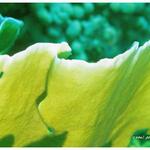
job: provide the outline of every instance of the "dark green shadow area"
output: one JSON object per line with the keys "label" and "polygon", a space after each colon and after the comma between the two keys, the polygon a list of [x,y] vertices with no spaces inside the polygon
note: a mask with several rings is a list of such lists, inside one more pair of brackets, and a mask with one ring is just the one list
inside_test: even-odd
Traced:
{"label": "dark green shadow area", "polygon": [[150,135],[147,133],[149,129],[145,128],[146,129],[143,129],[135,131],[130,140],[128,147],[150,147]]}
{"label": "dark green shadow area", "polygon": [[3,72],[0,72],[0,79],[3,75]]}
{"label": "dark green shadow area", "polygon": [[67,132],[65,132],[59,135],[51,136],[47,136],[37,141],[31,143],[25,146],[26,147],[62,147],[65,141],[67,136]]}
{"label": "dark green shadow area", "polygon": [[12,135],[8,135],[0,139],[0,147],[12,147],[14,143],[14,136]]}
{"label": "dark green shadow area", "polygon": [[107,142],[101,146],[99,147],[112,147],[112,142],[110,141],[108,142]]}

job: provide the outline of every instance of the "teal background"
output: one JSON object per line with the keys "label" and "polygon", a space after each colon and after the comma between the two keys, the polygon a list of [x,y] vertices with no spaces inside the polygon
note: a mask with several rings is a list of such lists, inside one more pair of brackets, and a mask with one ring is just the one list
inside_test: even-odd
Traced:
{"label": "teal background", "polygon": [[82,59],[90,62],[94,62],[106,57],[110,58],[115,56],[120,53],[122,53],[130,47],[134,41],[139,41],[141,45],[146,41],[150,39],[150,4],[146,3],[80,3],[26,3],[8,4],[2,3],[4,4],[0,4],[0,12],[3,17],[8,16],[24,21],[24,25],[20,34],[20,35],[11,51],[8,53],[12,54],[16,52],[24,49],[28,46],[34,43],[39,42],[58,42],[67,41],[73,50],[73,54],[71,58]]}

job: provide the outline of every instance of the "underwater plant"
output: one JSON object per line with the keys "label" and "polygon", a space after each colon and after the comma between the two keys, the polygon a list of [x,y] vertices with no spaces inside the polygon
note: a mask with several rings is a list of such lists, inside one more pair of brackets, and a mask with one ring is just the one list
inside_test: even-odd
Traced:
{"label": "underwater plant", "polygon": [[20,33],[20,31],[23,25],[23,22],[19,20],[9,17],[2,17],[0,14],[0,54],[4,54],[8,53],[10,49],[13,45],[15,41]]}
{"label": "underwater plant", "polygon": [[[127,147],[131,138],[135,131],[140,130],[145,134],[149,134],[150,120],[150,113],[149,109],[150,101],[149,97],[150,89],[150,79],[149,75],[150,65],[149,61],[150,55],[150,42],[146,42],[144,45],[139,47],[136,41],[129,50],[111,59],[102,59],[95,63],[89,63],[82,60],[66,59],[71,53],[71,49],[67,43],[54,44],[50,43],[38,43],[29,47],[24,51],[18,53],[12,56],[4,55],[0,55],[0,70],[1,74],[0,81],[0,145],[5,146],[49,146],[82,147],[115,146]],[[133,142],[131,142],[132,147]]]}

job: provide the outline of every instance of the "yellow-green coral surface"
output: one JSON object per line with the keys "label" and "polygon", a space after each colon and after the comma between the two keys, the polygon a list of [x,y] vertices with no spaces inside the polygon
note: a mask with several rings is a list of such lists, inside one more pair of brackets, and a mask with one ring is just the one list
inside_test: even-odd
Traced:
{"label": "yellow-green coral surface", "polygon": [[[106,146],[109,142],[113,146],[127,146],[132,135],[136,130],[150,127],[150,60],[150,42],[146,42],[142,47],[138,47],[138,43],[134,43],[133,47],[124,53],[112,59],[103,59],[95,63],[88,63],[84,61],[63,59],[70,53],[70,47],[65,43],[55,44],[41,43],[31,46],[24,51],[18,53],[11,57],[6,55],[0,56],[0,71],[2,74],[0,80],[0,139],[8,135],[13,135],[15,140],[13,146],[23,146],[40,139],[48,135],[52,136],[67,132],[67,136],[63,145],[64,146]],[[47,130],[53,127],[53,131]]]}

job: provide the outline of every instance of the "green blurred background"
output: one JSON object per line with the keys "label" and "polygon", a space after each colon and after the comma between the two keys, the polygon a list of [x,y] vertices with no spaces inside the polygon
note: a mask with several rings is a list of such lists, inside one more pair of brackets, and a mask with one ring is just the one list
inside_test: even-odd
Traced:
{"label": "green blurred background", "polygon": [[120,53],[122,53],[130,47],[134,41],[139,41],[141,45],[146,41],[150,39],[150,4],[146,3],[18,3],[8,4],[2,3],[4,4],[0,4],[0,12],[3,17],[12,17],[23,21],[24,24],[17,40],[9,53],[10,54],[15,53],[24,49],[28,46],[34,43],[39,42],[58,42],[67,41],[73,50],[73,54],[70,58],[78,59],[82,59],[90,62],[94,62],[106,57],[110,58],[115,56]]}

